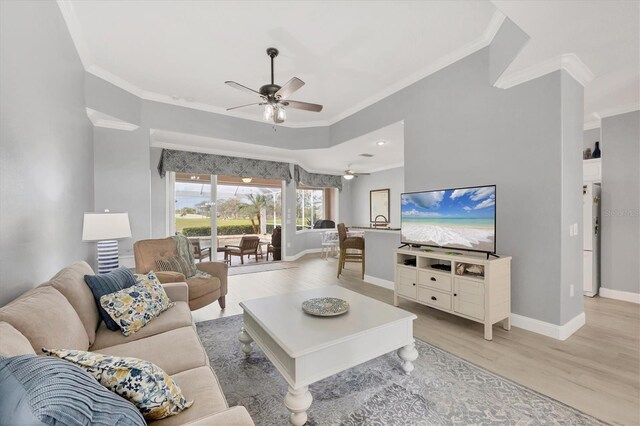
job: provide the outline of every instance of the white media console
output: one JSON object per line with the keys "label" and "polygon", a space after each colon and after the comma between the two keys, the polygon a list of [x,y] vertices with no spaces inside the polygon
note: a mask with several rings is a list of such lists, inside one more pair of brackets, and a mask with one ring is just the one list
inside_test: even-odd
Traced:
{"label": "white media console", "polygon": [[394,250],[395,274],[394,305],[398,306],[400,297],[484,324],[484,338],[492,341],[492,325],[500,321],[505,330],[510,330],[510,269],[511,257],[503,257],[486,259],[484,254],[475,255],[468,253],[459,253],[455,250],[442,251],[407,247]]}

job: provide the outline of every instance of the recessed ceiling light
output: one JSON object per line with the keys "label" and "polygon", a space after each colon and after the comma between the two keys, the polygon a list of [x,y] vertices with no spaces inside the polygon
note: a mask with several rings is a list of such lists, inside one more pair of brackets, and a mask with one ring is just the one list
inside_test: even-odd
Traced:
{"label": "recessed ceiling light", "polygon": [[386,144],[386,141],[382,140],[380,140],[376,142],[377,147],[378,146],[382,146]]}

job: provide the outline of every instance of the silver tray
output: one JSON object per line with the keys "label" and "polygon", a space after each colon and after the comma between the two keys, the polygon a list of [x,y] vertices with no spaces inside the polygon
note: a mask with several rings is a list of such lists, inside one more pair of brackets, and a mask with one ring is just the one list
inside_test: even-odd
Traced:
{"label": "silver tray", "polygon": [[302,303],[302,307],[303,311],[311,315],[324,317],[341,315],[345,313],[349,310],[349,306],[348,302],[342,299],[327,297],[323,297],[321,298],[314,298],[307,300]]}

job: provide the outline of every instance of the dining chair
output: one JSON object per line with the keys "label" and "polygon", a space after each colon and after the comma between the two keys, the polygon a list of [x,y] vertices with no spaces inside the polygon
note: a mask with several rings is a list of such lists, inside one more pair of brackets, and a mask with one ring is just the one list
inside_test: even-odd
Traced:
{"label": "dining chair", "polygon": [[363,237],[348,237],[347,234],[348,230],[344,223],[340,223],[337,227],[338,228],[339,244],[340,254],[338,264],[338,270],[337,277],[339,278],[345,266],[346,262],[361,263],[361,273],[362,279],[364,279],[365,263],[365,241]]}

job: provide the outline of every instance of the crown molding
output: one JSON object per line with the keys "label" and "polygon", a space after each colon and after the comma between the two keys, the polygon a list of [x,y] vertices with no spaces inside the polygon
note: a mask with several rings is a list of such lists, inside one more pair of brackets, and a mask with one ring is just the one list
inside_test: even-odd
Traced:
{"label": "crown molding", "polygon": [[487,47],[492,41],[506,17],[502,12],[496,10],[481,37],[442,57],[420,70],[379,92],[328,120],[329,125],[333,124],[356,113],[361,110],[409,86],[478,51],[483,48]]}
{"label": "crown molding", "polygon": [[584,130],[589,130],[596,129],[601,127],[601,121],[598,119],[594,120],[592,120],[584,123],[583,131]]}
{"label": "crown molding", "polygon": [[95,127],[107,128],[112,129],[128,131],[136,130],[139,126],[116,118],[92,109],[90,108],[86,108],[86,112],[88,117],[94,126]]}
{"label": "crown molding", "polygon": [[558,70],[564,70],[583,86],[586,85],[593,80],[594,75],[588,67],[581,61],[577,55],[571,53],[564,54],[519,71],[512,73],[504,73],[496,82],[493,86],[503,89],[507,89],[545,75]]}
{"label": "crown molding", "polygon": [[603,110],[598,113],[601,119],[636,111],[640,110],[640,103],[636,102],[619,107],[611,108]]}
{"label": "crown molding", "polygon": [[[235,110],[231,111],[209,104],[198,102],[190,102],[181,99],[177,100],[168,95],[144,90],[132,83],[94,64],[91,58],[88,46],[82,34],[82,30],[70,0],[56,0],[62,13],[79,56],[86,71],[142,99],[224,115],[258,122],[265,123],[260,117]],[[327,120],[307,121],[294,123],[288,122],[276,125],[281,127],[298,128],[321,127],[329,126],[351,115],[432,74],[489,45],[505,19],[505,15],[497,9],[482,35],[477,39],[432,63],[428,66],[412,74],[408,77],[369,97],[363,101]]]}
{"label": "crown molding", "polygon": [[68,0],[57,0],[57,4],[64,19],[84,69],[86,70],[91,66],[92,62],[89,50],[82,34],[82,30],[72,3]]}

